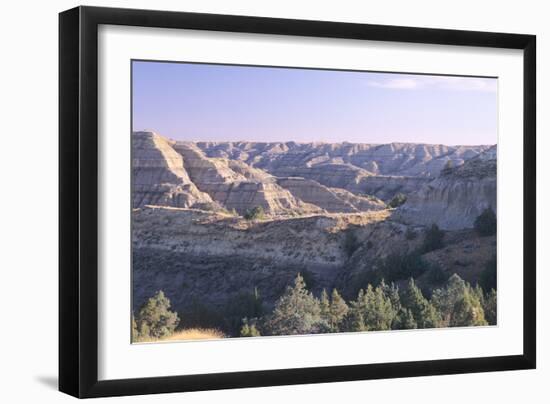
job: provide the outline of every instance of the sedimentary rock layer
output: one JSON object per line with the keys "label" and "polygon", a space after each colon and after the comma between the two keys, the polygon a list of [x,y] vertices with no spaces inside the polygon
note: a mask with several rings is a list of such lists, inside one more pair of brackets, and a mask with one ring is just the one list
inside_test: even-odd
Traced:
{"label": "sedimentary rock layer", "polygon": [[183,158],[172,148],[172,144],[167,139],[152,132],[135,132],[132,137],[132,192],[133,206],[138,207],[146,205],[157,205],[181,207],[190,207],[198,203],[211,203],[212,199],[206,194],[198,190],[189,177],[183,166]]}
{"label": "sedimentary rock layer", "polygon": [[355,195],[348,191],[338,188],[330,188],[323,185],[316,181],[297,177],[277,178],[277,183],[284,188],[288,189],[293,195],[304,201],[320,207],[329,212],[342,212],[346,213],[384,209],[386,204],[376,198],[369,198]]}
{"label": "sedimentary rock layer", "polygon": [[428,225],[432,223],[438,224],[441,228],[451,230],[469,228],[473,227],[475,219],[488,207],[496,212],[497,191],[496,170],[496,159],[492,158],[496,151],[492,149],[487,152],[468,161],[461,166],[444,170],[440,176],[421,187],[417,192],[409,194],[406,203],[396,212],[396,216],[408,223],[415,223]]}
{"label": "sedimentary rock layer", "polygon": [[289,212],[296,214],[304,213],[321,212],[318,207],[305,203],[277,184],[274,178],[261,170],[250,167],[242,161],[232,162],[224,158],[208,158],[194,143],[186,142],[177,142],[174,147],[183,157],[185,167],[191,179],[201,191],[208,193],[212,198],[230,210],[234,209],[241,214],[252,208],[261,207],[267,214],[283,214]]}

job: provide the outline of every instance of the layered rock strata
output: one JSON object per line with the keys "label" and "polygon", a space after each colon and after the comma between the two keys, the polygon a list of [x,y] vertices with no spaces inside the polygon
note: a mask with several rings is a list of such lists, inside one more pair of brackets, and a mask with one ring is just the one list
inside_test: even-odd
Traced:
{"label": "layered rock strata", "polygon": [[406,203],[396,211],[396,217],[408,223],[412,223],[428,225],[435,222],[443,229],[452,230],[457,229],[472,228],[476,219],[486,208],[490,208],[496,213],[497,192],[496,161],[495,149],[491,149],[487,152],[470,160],[460,166],[443,170],[440,176],[421,187],[417,192],[409,194]]}
{"label": "layered rock strata", "polygon": [[132,193],[133,207],[138,207],[146,205],[156,205],[180,207],[190,207],[198,203],[213,203],[209,195],[198,190],[189,177],[183,166],[182,156],[173,149],[171,143],[166,139],[153,132],[135,132],[132,137]]}

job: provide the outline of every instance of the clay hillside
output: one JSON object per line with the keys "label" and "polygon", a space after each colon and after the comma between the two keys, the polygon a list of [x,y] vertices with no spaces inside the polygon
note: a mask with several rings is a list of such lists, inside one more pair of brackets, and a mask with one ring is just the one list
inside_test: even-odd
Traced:
{"label": "clay hillside", "polygon": [[[138,307],[157,290],[163,290],[179,313],[187,313],[199,300],[206,314],[224,306],[233,296],[253,290],[262,295],[265,304],[271,307],[297,273],[302,273],[313,293],[336,288],[350,298],[367,282],[380,278],[400,284],[414,274],[386,269],[388,258],[416,254],[439,270],[414,273],[420,285],[428,291],[454,272],[474,285],[496,252],[495,234],[481,234],[475,228],[476,219],[489,208],[496,213],[496,145],[454,146],[394,143],[381,145],[341,143],[184,142],[171,140],[153,132],[135,132],[132,137],[133,157],[133,252],[134,308]],[[426,248],[424,234],[435,224],[443,233],[443,242],[433,248]]]}

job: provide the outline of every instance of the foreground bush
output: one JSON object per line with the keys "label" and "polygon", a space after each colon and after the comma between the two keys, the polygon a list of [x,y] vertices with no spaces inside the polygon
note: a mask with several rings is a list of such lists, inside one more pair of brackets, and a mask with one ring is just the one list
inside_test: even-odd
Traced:
{"label": "foreground bush", "polygon": [[349,310],[348,306],[337,290],[333,289],[331,296],[329,297],[325,289],[322,291],[320,302],[320,312],[322,321],[327,325],[327,332],[338,332],[341,328],[343,321]]}
{"label": "foreground bush", "polygon": [[496,290],[492,289],[483,300],[483,307],[486,319],[489,325],[497,325],[497,295]]}
{"label": "foreground bush", "polygon": [[134,340],[145,339],[151,338],[156,339],[164,338],[170,336],[174,331],[179,323],[179,318],[177,313],[170,311],[170,300],[164,295],[163,291],[158,291],[153,297],[149,298],[147,302],[142,306],[133,321],[133,336]]}
{"label": "foreground bush", "polygon": [[240,337],[257,337],[261,335],[257,328],[255,324],[249,324],[248,320],[245,319],[241,328],[240,333]]}
{"label": "foreground bush", "polygon": [[369,284],[366,290],[360,289],[356,300],[350,303],[350,312],[349,319],[347,326],[347,331],[369,331],[388,330],[390,329],[396,315],[396,312],[391,300],[384,292],[381,286],[374,288]]}
{"label": "foreground bush", "polygon": [[428,299],[426,299],[411,277],[406,287],[402,292],[400,296],[402,305],[408,310],[410,310],[412,317],[418,328],[434,328],[440,326],[441,316],[437,309],[431,303]]}
{"label": "foreground bush", "polygon": [[270,335],[290,335],[318,333],[321,326],[321,313],[319,301],[306,289],[306,285],[302,276],[298,273],[293,286],[288,286],[285,292],[277,302],[274,310],[265,323],[265,328]]}
{"label": "foreground bush", "polygon": [[445,288],[435,290],[432,297],[432,301],[441,315],[441,326],[445,327],[470,326],[476,326],[487,325],[481,299],[483,299],[483,293],[480,288],[479,291],[474,289],[457,275],[453,274],[449,279]]}

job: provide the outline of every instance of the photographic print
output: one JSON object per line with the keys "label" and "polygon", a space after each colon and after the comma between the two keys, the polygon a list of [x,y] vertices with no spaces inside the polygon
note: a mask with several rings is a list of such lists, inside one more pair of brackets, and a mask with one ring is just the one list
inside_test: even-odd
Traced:
{"label": "photographic print", "polygon": [[358,332],[493,326],[497,325],[497,102],[498,78],[400,73],[132,60],[132,176],[132,305],[131,338],[134,343]]}

